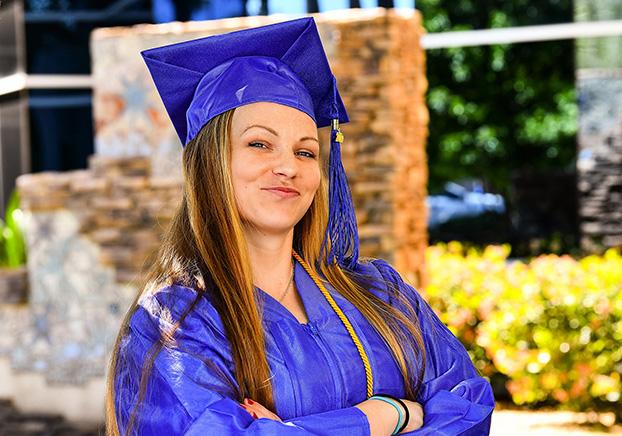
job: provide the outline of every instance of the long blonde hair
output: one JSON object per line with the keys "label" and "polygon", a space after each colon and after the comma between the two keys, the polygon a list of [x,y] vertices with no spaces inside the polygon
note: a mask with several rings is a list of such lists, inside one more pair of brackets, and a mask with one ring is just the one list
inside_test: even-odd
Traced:
{"label": "long blonde hair", "polygon": [[[222,320],[231,347],[237,385],[237,401],[250,397],[275,412],[270,370],[265,351],[264,336],[254,332],[263,332],[262,320],[256,297],[241,219],[236,206],[230,173],[230,131],[233,109],[210,120],[183,150],[183,193],[180,204],[146,275],[141,289],[124,318],[114,345],[109,365],[106,394],[106,435],[119,435],[115,402],[115,380],[119,367],[119,347],[128,330],[128,325],[141,297],[176,281],[197,289],[197,297],[175,324],[171,331],[160,332],[160,341],[153,346],[141,370],[139,392],[124,434],[130,434],[146,392],[148,379],[156,357],[162,348],[171,346],[175,331],[208,288],[215,291],[215,305]],[[382,300],[369,289],[371,276],[366,276],[344,269],[336,264],[326,265],[319,259],[328,217],[328,191],[325,159],[323,159],[320,186],[309,209],[294,229],[294,248],[312,269],[357,307],[383,338],[392,352],[404,378],[407,398],[415,401],[423,372],[424,350],[422,337],[414,309],[407,316]],[[393,282],[386,282],[387,292],[392,292],[400,299]],[[418,357],[419,365],[408,362],[407,355]]]}

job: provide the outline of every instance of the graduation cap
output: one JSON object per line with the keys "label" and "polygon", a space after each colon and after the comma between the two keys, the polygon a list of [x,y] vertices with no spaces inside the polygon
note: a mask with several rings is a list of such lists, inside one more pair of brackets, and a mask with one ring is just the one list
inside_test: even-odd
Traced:
{"label": "graduation cap", "polygon": [[[338,125],[349,120],[328,62],[313,18],[308,17],[294,20],[207,37],[150,49],[141,52],[171,120],[183,146],[193,139],[210,119],[233,108],[256,102],[274,102],[295,108],[308,114],[319,127],[331,126],[331,142],[329,162],[329,219],[322,249],[327,265],[335,260],[342,266],[353,268],[358,259],[359,244],[357,226],[351,196],[341,158],[340,145],[344,141]],[[330,251],[326,250],[330,239]]]}

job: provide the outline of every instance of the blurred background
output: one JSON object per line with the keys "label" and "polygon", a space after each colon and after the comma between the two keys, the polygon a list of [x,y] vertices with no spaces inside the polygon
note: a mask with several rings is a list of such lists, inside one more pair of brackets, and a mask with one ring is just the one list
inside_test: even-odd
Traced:
{"label": "blurred background", "polygon": [[94,434],[102,431],[105,364],[119,325],[180,196],[179,143],[138,52],[163,44],[314,14],[352,122],[345,126],[344,160],[357,210],[363,255],[390,259],[423,294],[467,348],[480,372],[491,380],[499,404],[491,433],[581,434],[622,433],[622,254],[622,3],[616,0],[515,0],[319,1],[120,0],[116,1],[16,0],[0,3],[0,201],[4,212],[0,227],[0,320],[7,329],[0,341],[0,434]]}

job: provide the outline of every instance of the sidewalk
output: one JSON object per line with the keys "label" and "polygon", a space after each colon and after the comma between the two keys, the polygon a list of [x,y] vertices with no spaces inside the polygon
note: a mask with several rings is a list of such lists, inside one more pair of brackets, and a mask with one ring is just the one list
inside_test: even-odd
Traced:
{"label": "sidewalk", "polygon": [[53,414],[23,413],[17,411],[11,401],[4,399],[0,399],[0,436],[12,436],[14,435],[25,436],[97,436],[100,434],[99,429],[89,426],[81,426],[74,423],[67,422],[62,416]]}
{"label": "sidewalk", "polygon": [[610,425],[612,416],[608,414],[602,414],[598,416],[562,411],[531,411],[499,410],[493,413],[490,436],[522,436],[526,435],[533,436],[589,436],[622,435],[622,426],[618,425],[609,428],[604,425],[591,425],[586,422],[595,422],[599,417],[602,424]]}

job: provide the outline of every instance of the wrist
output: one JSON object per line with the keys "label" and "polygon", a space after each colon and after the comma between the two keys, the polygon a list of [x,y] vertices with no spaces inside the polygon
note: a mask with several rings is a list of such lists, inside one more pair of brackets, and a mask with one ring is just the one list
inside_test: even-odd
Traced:
{"label": "wrist", "polygon": [[389,394],[384,394],[384,396],[388,397],[398,402],[403,408],[405,412],[405,418],[403,423],[399,429],[397,433],[401,433],[409,424],[410,418],[410,412],[408,407],[405,402],[401,399],[388,395]]}
{"label": "wrist", "polygon": [[368,420],[371,436],[385,436],[392,433],[396,425],[398,414],[393,406],[382,401],[367,399],[355,406],[365,414]]}
{"label": "wrist", "polygon": [[386,404],[390,406],[395,411],[394,416],[397,415],[397,419],[393,421],[393,426],[391,429],[391,435],[394,435],[400,433],[402,429],[406,426],[408,410],[404,403],[394,397],[379,394],[371,396],[368,400],[375,400]]}

